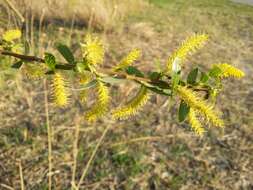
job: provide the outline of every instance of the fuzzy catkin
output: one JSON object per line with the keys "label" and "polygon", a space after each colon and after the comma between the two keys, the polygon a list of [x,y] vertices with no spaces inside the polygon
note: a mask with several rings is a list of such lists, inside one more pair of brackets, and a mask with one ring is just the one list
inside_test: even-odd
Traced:
{"label": "fuzzy catkin", "polygon": [[110,100],[109,91],[108,87],[104,85],[105,84],[100,81],[98,81],[96,89],[98,94],[98,99],[94,106],[92,107],[90,111],[87,112],[85,118],[90,122],[96,121],[99,117],[100,118],[105,115],[108,111],[109,102]]}
{"label": "fuzzy catkin", "polygon": [[196,114],[195,110],[191,108],[189,114],[189,119],[188,119],[191,126],[193,130],[197,135],[202,136],[203,136],[203,135],[205,131],[196,115]]}
{"label": "fuzzy catkin", "polygon": [[214,125],[218,127],[224,127],[224,123],[223,120],[220,119],[215,112],[212,106],[208,105],[208,103],[201,99],[191,90],[184,86],[178,86],[177,91],[181,99],[185,101],[190,107],[198,111],[205,116],[206,120]]}
{"label": "fuzzy catkin", "polygon": [[6,41],[11,42],[16,39],[19,39],[21,36],[21,32],[22,31],[18,30],[13,29],[15,30],[10,30],[6,31],[3,35],[3,39]]}
{"label": "fuzzy catkin", "polygon": [[105,50],[104,52],[104,47],[102,43],[99,39],[94,37],[90,35],[87,35],[85,39],[85,43],[80,45],[82,46],[83,57],[88,61],[88,63],[93,65],[100,64],[103,62],[104,56]]}
{"label": "fuzzy catkin", "polygon": [[141,51],[138,49],[133,49],[127,56],[122,59],[120,63],[116,66],[115,66],[114,70],[123,69],[133,64],[133,62],[137,60],[140,56],[141,55]]}
{"label": "fuzzy catkin", "polygon": [[231,65],[230,65],[226,63],[222,63],[218,64],[213,65],[217,67],[221,70],[221,73],[219,77],[223,78],[232,77],[237,78],[241,78],[245,76],[245,73],[239,69],[236,68]]}
{"label": "fuzzy catkin", "polygon": [[208,35],[204,34],[200,34],[202,35],[194,35],[186,39],[182,44],[169,58],[167,62],[167,71],[171,72],[172,66],[173,64],[176,59],[179,59],[181,63],[185,60],[187,55],[192,53],[196,51],[196,50],[201,48],[205,43],[208,39]]}
{"label": "fuzzy catkin", "polygon": [[69,96],[69,92],[66,86],[66,82],[63,76],[59,73],[55,73],[53,80],[53,85],[52,83],[53,91],[54,101],[57,106],[63,107],[67,105],[68,104]]}
{"label": "fuzzy catkin", "polygon": [[135,97],[126,105],[113,111],[112,114],[114,119],[126,119],[137,114],[140,109],[146,104],[150,96],[149,97],[148,89],[145,87],[143,85]]}

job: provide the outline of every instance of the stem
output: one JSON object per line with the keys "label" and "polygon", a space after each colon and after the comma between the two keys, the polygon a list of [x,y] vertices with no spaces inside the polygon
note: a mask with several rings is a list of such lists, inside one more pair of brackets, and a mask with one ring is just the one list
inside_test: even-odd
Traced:
{"label": "stem", "polygon": [[44,97],[45,105],[46,121],[47,128],[48,144],[48,165],[49,169],[48,176],[48,189],[51,190],[52,188],[52,136],[49,117],[48,99],[47,83],[46,79],[44,79]]}
{"label": "stem", "polygon": [[[156,84],[162,83],[168,87],[168,89],[169,89],[171,85],[170,82],[158,79],[159,80],[152,80],[148,78],[142,77],[138,77],[133,75],[129,75],[129,74],[123,71],[115,71],[109,68],[103,68],[100,72],[98,69],[98,71],[101,75],[105,74],[115,78],[121,78],[131,80],[138,83],[147,83],[155,85]],[[34,56],[30,56],[21,54],[18,54],[13,52],[2,50],[0,50],[0,54],[13,57],[18,58],[24,61],[32,62],[45,63],[45,60],[42,58]],[[56,64],[55,68],[59,70],[71,70],[75,69],[75,64],[61,63],[57,64]],[[191,89],[192,87],[194,91],[203,91],[208,95],[209,95],[209,91],[207,87],[203,86],[193,87],[190,86]]]}
{"label": "stem", "polygon": [[0,54],[9,56],[13,57],[18,58],[25,61],[31,61],[31,62],[33,61],[41,63],[45,63],[45,60],[41,58],[35,56],[31,56],[15,53],[13,52],[0,50]]}
{"label": "stem", "polygon": [[73,145],[73,162],[74,160],[72,171],[72,180],[71,185],[72,183],[72,188],[73,190],[77,189],[75,180],[76,176],[77,161],[78,149],[78,142],[80,129],[80,125],[77,123],[75,126],[75,137]]}
{"label": "stem", "polygon": [[166,139],[169,139],[174,137],[174,135],[168,135],[164,136],[150,136],[142,137],[131,139],[124,141],[119,142],[111,144],[108,144],[108,146],[112,148],[116,146],[120,146],[122,145],[135,143],[147,141],[158,141]]}
{"label": "stem", "polygon": [[19,168],[20,180],[21,186],[21,190],[25,190],[24,181],[22,169],[22,164],[20,159],[19,161],[18,165],[19,163]]}
{"label": "stem", "polygon": [[82,174],[78,184],[77,186],[77,190],[79,189],[88,171],[91,164],[94,159],[99,147],[100,147],[101,144],[104,138],[109,130],[111,126],[109,125],[108,125],[105,130],[104,130],[102,135],[99,140],[99,141],[96,146],[92,153],[92,154],[85,167]]}

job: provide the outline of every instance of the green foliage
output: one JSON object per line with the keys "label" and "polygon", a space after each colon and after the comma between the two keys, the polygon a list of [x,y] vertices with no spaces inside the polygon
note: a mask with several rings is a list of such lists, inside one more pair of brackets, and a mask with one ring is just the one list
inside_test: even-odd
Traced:
{"label": "green foliage", "polygon": [[44,56],[45,62],[45,63],[48,67],[50,70],[50,71],[54,71],[55,69],[56,64],[56,60],[54,56],[55,55],[53,55],[49,53],[45,53],[45,58]]}
{"label": "green foliage", "polygon": [[196,84],[197,80],[196,82],[198,75],[198,68],[194,68],[189,74],[187,78],[187,82],[188,84],[192,84],[192,85]]}
{"label": "green foliage", "polygon": [[73,64],[75,63],[75,59],[73,53],[71,51],[66,45],[62,44],[58,44],[57,47],[57,49],[65,59],[68,63]]}
{"label": "green foliage", "polygon": [[179,108],[179,113],[178,114],[180,123],[181,122],[183,122],[186,118],[189,113],[190,109],[190,107],[183,101],[181,101]]}
{"label": "green foliage", "polygon": [[[30,69],[30,72],[38,74],[43,77],[49,77],[53,75],[53,93],[55,103],[60,106],[66,106],[70,97],[70,90],[68,87],[68,79],[59,70],[64,70],[67,72],[71,72],[80,77],[80,97],[83,103],[87,103],[86,98],[89,94],[89,90],[94,89],[97,93],[97,99],[91,108],[85,115],[85,119],[91,122],[96,120],[110,113],[114,119],[125,119],[135,115],[147,104],[149,98],[152,94],[156,94],[170,97],[177,97],[180,102],[178,117],[180,122],[188,120],[196,134],[203,135],[204,129],[201,122],[204,118],[210,124],[221,127],[225,124],[208,100],[210,96],[212,101],[222,89],[221,81],[228,77],[239,78],[243,77],[244,73],[240,70],[226,63],[216,64],[208,71],[202,71],[199,67],[194,67],[185,78],[183,68],[184,61],[187,57],[202,47],[206,42],[208,38],[207,34],[194,35],[186,39],[176,51],[169,57],[164,69],[159,62],[159,71],[149,71],[147,74],[137,68],[139,67],[132,65],[136,60],[140,58],[140,50],[134,49],[115,66],[111,68],[107,68],[101,67],[104,61],[105,50],[101,40],[89,34],[85,37],[85,41],[81,43],[82,58],[75,58],[72,52],[66,45],[58,44],[57,49],[67,62],[63,64],[57,63],[55,56],[50,53],[45,53],[44,59],[33,56],[27,56],[21,53],[17,54],[16,50],[18,46],[26,46],[14,41],[21,37],[21,33],[15,30],[8,31],[3,35],[1,51],[1,56],[11,56],[19,59],[11,67],[17,69],[22,70],[24,64],[27,71],[34,61],[40,63]],[[110,101],[109,86],[123,83],[126,79],[137,83],[140,87],[135,96],[130,98],[126,104],[110,111]]]}
{"label": "green foliage", "polygon": [[18,61],[11,66],[11,67],[15,69],[19,69],[23,64],[23,61],[20,60]]}

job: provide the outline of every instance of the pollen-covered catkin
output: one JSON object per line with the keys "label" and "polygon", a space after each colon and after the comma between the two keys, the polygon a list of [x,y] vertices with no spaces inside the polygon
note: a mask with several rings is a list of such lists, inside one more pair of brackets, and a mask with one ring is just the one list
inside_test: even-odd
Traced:
{"label": "pollen-covered catkin", "polygon": [[209,106],[208,103],[201,99],[191,90],[184,86],[178,86],[177,91],[179,95],[179,97],[183,100],[192,108],[198,111],[205,116],[206,120],[216,126],[220,127],[224,127],[224,122],[218,117],[213,108],[210,104]]}
{"label": "pollen-covered catkin", "polygon": [[21,36],[21,32],[22,31],[18,30],[13,29],[15,30],[10,30],[6,31],[3,35],[3,39],[6,41],[11,42],[16,39],[19,39]]}
{"label": "pollen-covered catkin", "polygon": [[94,106],[92,107],[90,111],[87,112],[86,116],[85,116],[88,121],[91,122],[95,121],[99,118],[105,115],[108,111],[109,101],[110,101],[109,90],[108,88],[103,82],[99,81],[98,80],[96,88],[98,95],[98,99]]}
{"label": "pollen-covered catkin", "polygon": [[237,78],[241,78],[245,76],[245,73],[239,69],[236,68],[231,65],[230,65],[226,63],[223,63],[219,64],[215,64],[214,66],[218,67],[222,72],[221,71],[220,77],[223,78],[232,77]]}
{"label": "pollen-covered catkin", "polygon": [[189,119],[188,119],[191,126],[193,130],[197,135],[202,136],[203,136],[203,135],[205,131],[196,115],[196,114],[195,110],[191,108],[189,114]]}
{"label": "pollen-covered catkin", "polygon": [[105,53],[103,44],[102,43],[99,39],[94,37],[90,35],[87,35],[85,38],[85,43],[81,44],[83,56],[88,62],[88,63],[93,65],[100,64],[103,62],[104,54]]}
{"label": "pollen-covered catkin", "polygon": [[205,43],[208,39],[208,35],[204,34],[200,34],[202,35],[194,35],[186,39],[182,44],[169,58],[167,64],[167,70],[170,71],[171,71],[172,67],[173,64],[176,59],[180,60],[181,63],[185,60],[187,55],[192,53],[196,51],[196,50],[201,48]]}
{"label": "pollen-covered catkin", "polygon": [[140,109],[146,104],[150,96],[149,97],[148,89],[144,86],[143,85],[135,97],[126,105],[122,107],[117,109],[112,112],[113,118],[118,119],[126,119],[137,114]]}
{"label": "pollen-covered catkin", "polygon": [[27,78],[35,80],[40,79],[44,76],[45,76],[46,71],[46,67],[45,69],[44,65],[40,65],[36,64],[27,63],[22,65],[21,70],[27,77]]}
{"label": "pollen-covered catkin", "polygon": [[123,69],[129,66],[140,57],[141,53],[142,52],[138,49],[133,49],[127,56],[122,59],[120,63],[116,66],[115,66],[114,70]]}
{"label": "pollen-covered catkin", "polygon": [[53,85],[52,83],[53,91],[54,101],[56,105],[62,107],[67,105],[68,104],[69,94],[68,88],[66,86],[66,82],[63,76],[59,73],[55,73],[55,75],[53,77]]}

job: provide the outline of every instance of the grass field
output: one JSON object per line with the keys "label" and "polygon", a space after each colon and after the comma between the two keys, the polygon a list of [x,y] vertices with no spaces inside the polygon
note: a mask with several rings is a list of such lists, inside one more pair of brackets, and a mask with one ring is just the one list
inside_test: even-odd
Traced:
{"label": "grass field", "polygon": [[[107,126],[111,127],[96,155],[81,186],[81,189],[140,189],[161,190],[165,189],[180,190],[196,189],[211,190],[249,190],[253,189],[253,139],[253,97],[253,7],[224,0],[151,0],[143,2],[141,0],[134,10],[119,19],[112,17],[106,17],[110,27],[98,24],[89,17],[79,17],[77,21],[68,15],[55,19],[46,18],[40,28],[35,13],[34,20],[34,27],[24,34],[29,40],[31,52],[41,56],[44,51],[53,51],[54,43],[61,41],[71,46],[77,56],[81,53],[77,49],[80,40],[89,29],[102,38],[107,49],[106,62],[109,67],[131,49],[138,48],[143,50],[142,60],[137,67],[147,72],[151,68],[164,66],[168,57],[173,50],[179,46],[182,40],[194,33],[207,33],[210,37],[208,44],[186,61],[186,70],[191,68],[193,63],[199,65],[203,68],[210,68],[213,63],[227,62],[241,69],[246,73],[246,77],[240,81],[232,80],[227,81],[224,90],[217,102],[217,106],[223,114],[227,127],[223,130],[211,128],[203,138],[196,136],[186,124],[177,123],[177,111],[173,105],[167,98],[152,96],[151,101],[139,115],[127,121],[114,122],[108,117],[93,124],[88,124],[82,120],[83,114],[93,102],[82,106],[75,93],[71,105],[64,109],[58,109],[54,107],[50,98],[49,105],[50,123],[53,129],[53,189],[66,190],[71,189],[71,185],[73,158],[72,152],[75,139],[75,126],[80,125],[79,151],[77,157],[76,179],[80,178],[82,171],[89,159],[104,130]],[[47,136],[44,103],[43,80],[33,81],[5,67],[4,63],[10,61],[1,57],[0,124],[0,189],[20,189],[20,179],[19,164],[21,159],[24,181],[26,189],[41,190],[48,190],[47,181],[48,163]],[[14,27],[18,19],[12,11],[4,4],[0,5],[0,33],[9,28]],[[136,88],[135,84],[130,84],[118,87],[121,93],[113,93],[113,105],[125,102],[131,91]],[[20,10],[25,10],[20,6]]]}

